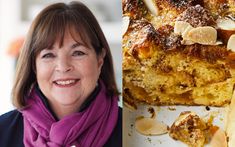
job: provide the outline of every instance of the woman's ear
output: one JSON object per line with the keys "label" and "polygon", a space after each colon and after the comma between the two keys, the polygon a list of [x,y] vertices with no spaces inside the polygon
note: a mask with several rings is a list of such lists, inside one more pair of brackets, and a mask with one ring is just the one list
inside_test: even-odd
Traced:
{"label": "woman's ear", "polygon": [[106,52],[104,48],[103,47],[101,54],[99,54],[98,59],[98,66],[100,70],[103,64],[104,60],[104,59],[106,55]]}

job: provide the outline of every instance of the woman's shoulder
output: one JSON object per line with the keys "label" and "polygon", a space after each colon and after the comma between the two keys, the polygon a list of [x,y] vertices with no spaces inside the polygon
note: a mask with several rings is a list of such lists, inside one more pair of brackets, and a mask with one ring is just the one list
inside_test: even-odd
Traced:
{"label": "woman's shoulder", "polygon": [[19,111],[15,110],[8,112],[0,116],[0,141],[1,147],[14,146],[12,147],[16,146],[20,147],[23,146],[23,141],[22,143],[23,137],[23,119],[22,115]]}
{"label": "woman's shoulder", "polygon": [[104,147],[122,147],[122,108],[119,107],[118,120],[116,126],[111,135],[108,141],[105,145]]}
{"label": "woman's shoulder", "polygon": [[13,110],[11,111],[10,111],[0,116],[0,130],[5,130],[10,129],[16,125],[18,125],[22,123],[23,123],[23,118],[21,113],[17,110]]}
{"label": "woman's shoulder", "polygon": [[10,111],[6,113],[1,115],[0,118],[0,124],[3,125],[6,123],[8,123],[18,119],[22,118],[22,117],[21,113],[17,110],[14,110]]}

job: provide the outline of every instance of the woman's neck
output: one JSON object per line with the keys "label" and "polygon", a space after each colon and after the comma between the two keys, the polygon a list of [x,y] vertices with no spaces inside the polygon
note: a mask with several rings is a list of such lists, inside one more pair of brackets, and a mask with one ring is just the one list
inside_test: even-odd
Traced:
{"label": "woman's neck", "polygon": [[52,110],[55,114],[58,120],[59,118],[59,120],[65,117],[66,116],[70,115],[79,111],[81,104],[75,106],[69,105],[59,105],[52,103],[54,104],[50,104],[50,106]]}

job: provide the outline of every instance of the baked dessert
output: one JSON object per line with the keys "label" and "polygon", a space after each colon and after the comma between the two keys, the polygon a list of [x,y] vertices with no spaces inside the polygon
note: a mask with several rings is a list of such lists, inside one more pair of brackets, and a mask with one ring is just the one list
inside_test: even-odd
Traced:
{"label": "baked dessert", "polygon": [[212,137],[219,128],[215,126],[212,125],[210,121],[207,122],[202,119],[196,114],[194,112],[188,111],[184,111],[186,112],[182,112],[175,122],[174,122],[170,128],[170,130],[169,134],[173,139],[178,140],[179,140],[185,143],[190,147],[204,147],[204,145],[210,141]]}
{"label": "baked dessert", "polygon": [[123,50],[123,93],[124,103],[135,107],[135,104],[139,102],[155,105],[176,105],[174,104],[188,105],[223,106],[230,103],[234,89],[235,77],[234,71],[235,67],[235,34],[235,2],[232,0],[215,0],[211,1],[207,0],[164,0],[160,1],[150,0],[122,0],[123,8],[123,17],[125,19],[122,48]]}

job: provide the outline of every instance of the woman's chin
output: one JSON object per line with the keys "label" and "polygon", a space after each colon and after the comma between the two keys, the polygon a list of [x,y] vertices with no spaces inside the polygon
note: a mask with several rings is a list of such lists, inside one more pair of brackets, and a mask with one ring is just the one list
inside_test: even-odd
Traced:
{"label": "woman's chin", "polygon": [[79,95],[70,94],[61,92],[62,93],[59,93],[54,96],[57,96],[53,98],[52,103],[56,103],[57,105],[66,106],[74,106],[72,105],[76,106],[79,105],[79,104],[81,100],[81,99]]}

